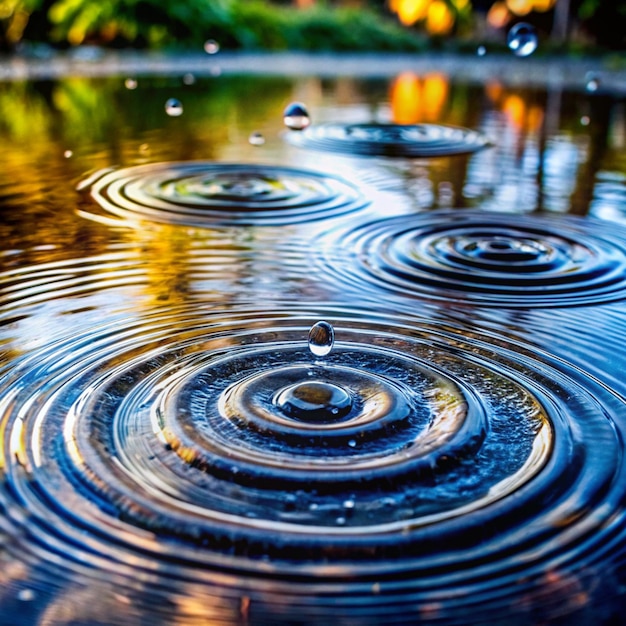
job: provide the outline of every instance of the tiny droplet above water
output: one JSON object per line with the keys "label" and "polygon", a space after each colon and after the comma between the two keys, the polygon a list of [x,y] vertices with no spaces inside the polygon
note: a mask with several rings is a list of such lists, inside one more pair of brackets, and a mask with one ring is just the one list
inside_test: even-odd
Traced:
{"label": "tiny droplet above water", "polygon": [[306,128],[310,125],[310,116],[304,104],[297,102],[293,102],[286,107],[283,113],[283,119],[285,126],[292,130],[302,130]]}
{"label": "tiny droplet above water", "polygon": [[357,443],[356,440],[352,439],[351,438],[348,442],[348,446],[352,448],[356,447]]}
{"label": "tiny droplet above water", "polygon": [[260,146],[265,144],[265,138],[263,134],[257,131],[250,133],[248,141],[251,145],[256,146]]}
{"label": "tiny droplet above water", "polygon": [[484,56],[486,53],[486,47],[482,45],[477,48],[477,55],[480,56]]}
{"label": "tiny droplet above water", "polygon": [[332,325],[324,321],[319,321],[311,327],[308,337],[308,346],[312,354],[317,357],[322,357],[327,355],[331,352],[334,342],[334,329]]}
{"label": "tiny droplet above water", "polygon": [[538,43],[538,38],[535,28],[530,24],[522,22],[512,27],[508,33],[507,40],[508,47],[516,56],[523,57],[529,56],[537,49]]}
{"label": "tiny droplet above water", "polygon": [[128,78],[127,77],[124,83],[126,89],[130,90],[134,90],[136,89],[138,85],[138,81],[136,79],[132,78]]}
{"label": "tiny droplet above water", "polygon": [[585,115],[580,118],[580,124],[583,126],[588,126],[590,123],[590,117]]}
{"label": "tiny droplet above water", "polygon": [[178,100],[174,98],[171,98],[166,101],[165,106],[165,110],[168,116],[173,117],[177,117],[183,114],[183,107],[182,103]]}
{"label": "tiny droplet above water", "polygon": [[204,42],[204,49],[207,54],[215,54],[220,51],[220,47],[219,43],[212,39],[210,39]]}
{"label": "tiny droplet above water", "polygon": [[185,73],[182,79],[182,82],[186,85],[193,85],[196,81],[194,74],[190,73]]}
{"label": "tiny droplet above water", "polygon": [[67,159],[71,158],[73,155],[73,151],[68,149],[64,151],[64,157]]}
{"label": "tiny droplet above water", "polygon": [[593,73],[588,73],[585,78],[586,82],[586,91],[589,93],[594,93],[599,89],[600,85],[600,81],[597,75]]}

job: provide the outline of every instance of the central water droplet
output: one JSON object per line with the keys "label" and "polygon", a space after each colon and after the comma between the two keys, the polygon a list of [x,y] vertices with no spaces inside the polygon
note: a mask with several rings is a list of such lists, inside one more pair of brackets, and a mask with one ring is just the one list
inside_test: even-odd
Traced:
{"label": "central water droplet", "polygon": [[310,328],[308,339],[308,345],[312,354],[317,357],[322,357],[328,355],[332,349],[334,342],[334,329],[332,325],[324,321],[319,321]]}
{"label": "central water droplet", "polygon": [[303,421],[323,423],[334,422],[344,417],[352,410],[352,397],[346,390],[337,385],[322,381],[311,381],[307,380],[287,387],[280,391],[277,395],[274,402],[280,408],[283,413],[289,417]]}
{"label": "central water droplet", "polygon": [[509,48],[516,56],[523,57],[529,56],[537,49],[538,41],[536,30],[531,24],[521,22],[510,29],[507,38],[507,43]]}
{"label": "central water droplet", "polygon": [[283,113],[283,120],[285,125],[292,130],[302,130],[310,125],[310,119],[309,114],[304,104],[297,102],[293,102],[286,107]]}
{"label": "central water droplet", "polygon": [[183,108],[182,103],[178,100],[174,98],[171,98],[166,101],[165,106],[165,110],[168,116],[173,117],[177,117],[183,114]]}
{"label": "central water droplet", "polygon": [[204,44],[204,49],[207,54],[215,54],[220,51],[220,46],[218,42],[212,39],[208,39]]}

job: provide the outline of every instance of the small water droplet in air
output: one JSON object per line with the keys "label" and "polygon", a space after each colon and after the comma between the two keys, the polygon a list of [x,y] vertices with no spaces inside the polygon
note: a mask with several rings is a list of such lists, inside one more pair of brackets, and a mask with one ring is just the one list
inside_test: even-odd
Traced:
{"label": "small water droplet in air", "polygon": [[249,139],[248,139],[250,144],[254,146],[260,146],[265,144],[265,138],[263,134],[257,131],[250,133]]}
{"label": "small water droplet in air", "polygon": [[342,516],[340,516],[336,518],[336,524],[342,526],[340,525],[345,525],[346,521],[346,518]]}
{"label": "small water droplet in air", "polygon": [[348,446],[352,448],[356,447],[357,443],[356,440],[352,439],[351,438],[348,442]]}
{"label": "small water droplet in air", "polygon": [[583,126],[588,126],[590,123],[590,117],[585,115],[580,118],[580,124]]}
{"label": "small water droplet in air", "polygon": [[354,509],[355,505],[355,500],[351,498],[349,499],[344,501],[343,503],[343,507],[348,510],[350,510]]}
{"label": "small water droplet in air", "polygon": [[220,51],[220,47],[219,43],[212,39],[210,39],[204,42],[204,49],[207,54],[215,54]]}
{"label": "small water droplet in air", "polygon": [[482,45],[477,48],[477,55],[480,56],[485,56],[486,52],[486,47]]}
{"label": "small water droplet in air", "polygon": [[600,85],[600,81],[597,75],[593,73],[588,73],[585,78],[586,82],[586,91],[589,93],[595,93],[599,89]]}
{"label": "small water droplet in air", "polygon": [[285,126],[292,130],[302,130],[306,128],[310,125],[310,116],[304,104],[297,102],[293,102],[286,107],[283,114],[283,118]]}
{"label": "small water droplet in air", "polygon": [[381,586],[380,583],[374,583],[371,588],[373,594],[377,595],[379,594],[381,590]]}
{"label": "small water droplet in air", "polygon": [[25,602],[31,601],[35,598],[35,594],[33,590],[29,589],[23,589],[18,592],[17,596],[18,600]]}
{"label": "small water droplet in air", "polygon": [[127,77],[124,83],[126,89],[130,90],[134,90],[136,89],[138,85],[138,81],[136,79],[132,78],[128,78]]}
{"label": "small water droplet in air", "polygon": [[334,329],[332,325],[324,321],[319,321],[311,327],[308,337],[308,346],[312,354],[317,357],[322,357],[328,355],[332,350],[334,342]]}
{"label": "small water droplet in air", "polygon": [[165,106],[165,110],[168,116],[173,117],[177,117],[183,114],[183,107],[182,103],[178,100],[174,98],[171,98],[166,101]]}
{"label": "small water droplet in air", "polygon": [[512,27],[508,33],[507,40],[508,47],[516,56],[523,57],[529,56],[537,49],[538,43],[538,38],[535,28],[530,24],[522,22]]}
{"label": "small water droplet in air", "polygon": [[187,73],[183,75],[182,82],[186,85],[193,85],[196,81],[195,75],[191,73]]}
{"label": "small water droplet in air", "polygon": [[319,509],[319,505],[316,503],[311,503],[309,506],[309,510],[311,511],[315,511]]}
{"label": "small water droplet in air", "polygon": [[68,149],[64,151],[64,157],[67,159],[71,158],[73,155],[73,151]]}

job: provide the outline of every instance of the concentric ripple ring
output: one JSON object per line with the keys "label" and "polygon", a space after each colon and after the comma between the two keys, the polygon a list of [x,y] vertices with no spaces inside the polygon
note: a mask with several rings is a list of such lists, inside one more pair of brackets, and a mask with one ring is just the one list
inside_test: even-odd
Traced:
{"label": "concentric ripple ring", "polygon": [[385,219],[359,226],[349,231],[334,231],[321,237],[314,247],[321,267],[349,289],[379,297],[381,289],[400,304],[405,304],[407,297],[423,297],[492,306],[517,307],[539,307],[585,305],[620,300],[626,296],[626,239],[604,222],[570,217],[545,217],[482,213],[470,210],[442,211]]}
{"label": "concentric ripple ring", "polygon": [[[452,623],[478,602],[481,620],[506,604],[521,610],[536,601],[547,618],[563,610],[562,598],[543,599],[548,571],[552,581],[575,578],[587,591],[586,571],[598,564],[608,577],[619,565],[626,541],[624,526],[623,400],[578,370],[529,349],[414,317],[388,316],[330,306],[270,311],[252,307],[234,312],[195,306],[165,309],[143,319],[94,327],[80,335],[60,339],[19,358],[0,380],[0,430],[2,437],[0,500],[2,527],[11,557],[30,569],[53,567],[58,594],[77,585],[97,588],[111,575],[129,592],[134,607],[151,606],[157,593],[163,620],[186,593],[207,607],[246,595],[269,623],[289,623],[286,604],[310,623],[325,623],[337,611],[336,596],[354,598],[353,608],[375,624],[393,594],[400,616],[427,610],[436,600],[441,623]],[[311,380],[340,387],[352,397],[349,412],[331,420],[302,420],[282,411],[273,400],[280,389]],[[334,350],[320,361],[308,353],[308,329],[322,317],[336,327]],[[238,623],[227,611],[215,623]]]}
{"label": "concentric ripple ring", "polygon": [[488,139],[479,132],[464,128],[433,124],[410,124],[360,123],[350,124],[328,123],[308,127],[301,132],[285,134],[287,141],[300,147],[331,152],[347,153],[354,155],[417,158],[437,157],[471,153],[491,145]]}
{"label": "concentric ripple ring", "polygon": [[[208,162],[164,162],[103,171],[92,175],[79,185],[80,191],[88,191],[91,197],[107,214],[132,221],[151,221],[198,226],[248,224],[274,226],[335,217],[363,208],[368,203],[354,186],[340,178],[307,170],[286,167]],[[89,208],[83,212],[88,216],[93,209]]]}

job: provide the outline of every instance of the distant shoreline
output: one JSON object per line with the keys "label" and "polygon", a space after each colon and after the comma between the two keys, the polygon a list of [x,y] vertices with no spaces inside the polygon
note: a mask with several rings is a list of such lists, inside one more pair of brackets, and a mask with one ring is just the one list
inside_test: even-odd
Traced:
{"label": "distant shoreline", "polygon": [[98,77],[117,76],[181,75],[191,73],[198,77],[234,74],[335,77],[386,78],[408,71],[420,74],[439,72],[472,83],[483,83],[489,80],[496,80],[508,86],[531,86],[584,91],[590,72],[598,77],[599,87],[596,93],[626,94],[626,65],[617,68],[613,57],[570,58],[566,57],[528,57],[523,59],[501,53],[478,56],[435,52],[414,54],[378,53],[359,54],[272,52],[221,52],[213,56],[197,53],[164,53],[129,51],[113,51],[84,47],[68,52],[54,52],[0,57],[0,81],[31,80],[46,80],[71,76]]}

